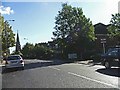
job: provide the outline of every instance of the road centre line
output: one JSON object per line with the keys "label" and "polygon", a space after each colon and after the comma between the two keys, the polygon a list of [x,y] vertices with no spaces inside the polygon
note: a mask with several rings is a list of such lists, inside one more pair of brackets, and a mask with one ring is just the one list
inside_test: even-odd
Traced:
{"label": "road centre line", "polygon": [[[120,88],[117,86],[107,83],[93,79],[92,79],[88,77],[84,76],[74,73],[70,72],[66,72],[69,74],[79,77],[89,80],[95,82],[100,83],[105,85],[110,86],[114,88],[118,88],[120,90]],[[50,68],[60,71],[60,69],[59,68],[51,67]]]}
{"label": "road centre line", "polygon": [[[81,75],[70,72],[67,73],[78,77],[79,77],[92,81],[103,84],[109,86],[116,88],[118,88],[117,86],[110,84],[100,81],[86,77]],[[119,89],[120,89],[120,88],[119,88]]]}

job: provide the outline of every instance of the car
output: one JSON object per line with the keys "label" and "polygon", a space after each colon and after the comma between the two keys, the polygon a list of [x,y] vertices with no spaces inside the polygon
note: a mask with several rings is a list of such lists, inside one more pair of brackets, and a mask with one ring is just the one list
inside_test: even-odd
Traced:
{"label": "car", "polygon": [[24,63],[23,58],[19,55],[11,55],[6,58],[5,66],[6,70],[8,68],[19,68],[24,69]]}
{"label": "car", "polygon": [[116,66],[116,64],[118,68],[120,65],[120,47],[111,47],[113,48],[109,48],[107,52],[105,54],[101,55],[102,61],[102,65],[103,65],[107,68],[105,69],[109,69],[113,66]]}

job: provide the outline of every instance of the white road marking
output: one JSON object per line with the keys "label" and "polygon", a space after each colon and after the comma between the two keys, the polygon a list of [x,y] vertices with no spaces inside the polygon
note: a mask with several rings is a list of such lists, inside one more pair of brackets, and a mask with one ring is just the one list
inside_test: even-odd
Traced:
{"label": "white road marking", "polygon": [[86,77],[81,75],[70,72],[67,73],[78,77],[79,77],[92,81],[103,84],[109,86],[116,88],[118,88],[120,87],[110,84],[100,81]]}
{"label": "white road marking", "polygon": [[60,71],[60,69],[53,67],[48,67],[59,71]]}
{"label": "white road marking", "polygon": [[[92,79],[88,77],[77,74],[75,73],[69,72],[67,73],[78,77],[80,77],[94,82],[100,83],[105,85],[110,86],[114,88],[118,88],[120,90],[120,88],[117,86],[107,83],[93,79]],[[56,69],[54,70],[60,71],[60,69],[58,68],[49,66],[49,68]]]}

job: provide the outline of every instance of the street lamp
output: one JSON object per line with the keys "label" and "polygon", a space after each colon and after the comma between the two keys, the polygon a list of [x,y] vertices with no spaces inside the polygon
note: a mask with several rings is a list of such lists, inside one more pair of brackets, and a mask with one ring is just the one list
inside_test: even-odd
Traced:
{"label": "street lamp", "polygon": [[103,51],[105,54],[105,47],[106,39],[104,37],[102,40],[101,38],[101,42],[103,45]]}
{"label": "street lamp", "polygon": [[6,20],[5,23],[5,42],[6,46],[5,44],[6,48],[6,52],[5,50],[6,56],[7,58],[8,55],[8,50],[7,41],[8,39],[6,27],[6,23],[9,21],[16,21],[14,20]]}

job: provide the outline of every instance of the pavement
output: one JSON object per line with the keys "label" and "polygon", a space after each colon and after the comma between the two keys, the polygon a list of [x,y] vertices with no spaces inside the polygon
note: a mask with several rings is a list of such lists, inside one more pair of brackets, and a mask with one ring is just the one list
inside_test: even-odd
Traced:
{"label": "pavement", "polygon": [[94,63],[93,62],[93,60],[78,60],[80,61],[75,61],[75,63],[86,64]]}
{"label": "pavement", "polygon": [[[70,60],[65,60],[62,62],[67,63],[74,63],[79,64],[90,65],[94,65],[92,66],[97,65],[101,65],[101,62],[95,62],[92,60],[78,60],[74,61]],[[61,61],[61,60],[60,59],[60,61]]]}
{"label": "pavement", "polygon": [[101,62],[95,62],[92,60],[87,60],[83,61],[77,61],[76,63],[80,64],[89,65],[94,65],[92,66],[97,65],[101,65]]}
{"label": "pavement", "polygon": [[0,90],[2,90],[2,73],[1,75],[2,71],[2,65],[3,67],[5,63],[3,62],[2,64],[0,61]]}

